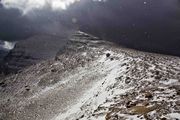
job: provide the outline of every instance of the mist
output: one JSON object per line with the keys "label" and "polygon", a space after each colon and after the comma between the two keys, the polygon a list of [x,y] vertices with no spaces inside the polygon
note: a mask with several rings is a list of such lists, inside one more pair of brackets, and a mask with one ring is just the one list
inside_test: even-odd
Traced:
{"label": "mist", "polygon": [[98,1],[92,0],[70,1],[64,6],[59,4],[59,6],[53,7],[53,2],[47,0],[39,3],[35,0],[36,4],[29,2],[25,5],[19,4],[15,4],[13,0],[4,0],[3,5],[1,5],[0,16],[0,25],[2,26],[0,29],[0,35],[1,39],[6,40],[17,40],[27,38],[33,35],[40,34],[47,34],[61,36],[67,36],[72,31],[77,29],[85,32],[90,33],[103,39],[111,41],[123,46],[140,50],[159,53],[174,55],[180,56],[180,0],[115,0]]}
{"label": "mist", "polygon": [[[52,35],[63,37],[66,37],[73,29],[73,25],[71,22],[67,22],[67,21],[64,17],[63,19],[63,14],[65,7],[61,6],[59,8],[54,7],[49,4],[45,2],[42,4],[38,5],[39,1],[35,2],[35,1],[31,4],[30,0],[25,2],[20,1],[8,0],[3,0],[0,6],[0,39],[10,41],[14,41],[26,39],[32,36],[43,34]],[[37,5],[34,4],[37,3]],[[25,3],[30,3],[28,4]]]}
{"label": "mist", "polygon": [[180,0],[132,0],[134,1],[128,0],[110,0],[105,2],[84,1],[83,3],[76,4],[76,6],[71,7],[71,13],[74,17],[78,19],[78,24],[80,24],[80,29],[95,35],[101,38],[118,43],[119,45],[140,50],[159,53],[167,54],[176,55],[180,56]]}

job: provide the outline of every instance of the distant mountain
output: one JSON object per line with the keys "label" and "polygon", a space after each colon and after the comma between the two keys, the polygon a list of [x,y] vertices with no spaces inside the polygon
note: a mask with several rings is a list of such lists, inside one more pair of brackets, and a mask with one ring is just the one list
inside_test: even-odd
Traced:
{"label": "distant mountain", "polygon": [[[58,53],[53,59],[46,60],[37,64],[32,65],[26,68],[20,73],[9,75],[2,79],[0,79],[0,119],[3,120],[66,120],[176,120],[180,119],[180,57],[167,56],[156,54],[147,53],[121,47],[109,42],[101,40],[97,38],[82,32],[75,32],[72,36],[63,51]],[[26,53],[33,53],[34,58],[38,58],[38,51],[40,51],[39,58],[45,58],[49,57],[49,53],[47,53],[50,49],[45,49],[46,52],[42,52],[45,48],[35,48],[39,45],[33,44],[31,41],[30,48],[36,49],[29,52],[26,49]],[[22,56],[18,52],[14,52],[14,57],[9,60],[17,60],[17,65],[21,64],[20,63],[17,56],[20,56],[20,61],[24,60]],[[54,45],[50,44],[52,50],[56,50]],[[46,36],[44,39],[49,37]],[[15,47],[17,50],[18,46]]]}
{"label": "distant mountain", "polygon": [[24,68],[40,61],[43,60],[49,59],[55,56],[59,50],[60,49],[66,44],[67,39],[55,36],[47,35],[40,35],[38,36],[34,36],[29,38],[25,40],[18,41],[15,46],[14,49],[12,49],[4,59],[3,62],[4,68],[4,72],[7,73],[16,72]]}

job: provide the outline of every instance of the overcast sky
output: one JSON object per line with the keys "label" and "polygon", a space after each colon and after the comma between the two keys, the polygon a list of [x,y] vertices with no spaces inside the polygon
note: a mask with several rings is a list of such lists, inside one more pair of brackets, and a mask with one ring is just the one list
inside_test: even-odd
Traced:
{"label": "overcast sky", "polygon": [[83,31],[91,33],[100,37],[117,43],[123,45],[133,48],[144,50],[180,55],[180,0],[100,0],[81,0],[80,2],[77,0],[2,0],[1,2],[2,4],[0,8],[0,39],[14,40],[23,39],[31,36],[37,34],[49,34],[54,35],[65,36],[68,31],[77,28],[81,29]]}
{"label": "overcast sky", "polygon": [[0,39],[11,41],[25,39],[33,35],[40,34],[47,34],[61,36],[65,36],[69,29],[68,27],[71,23],[70,22],[66,22],[66,18],[63,18],[63,13],[69,5],[76,1],[74,0],[3,0],[1,1],[0,10]]}
{"label": "overcast sky", "polygon": [[80,1],[78,0],[2,0],[2,2],[1,2],[3,5],[4,6],[7,8],[16,8],[20,10],[25,14],[27,14],[27,13],[32,11],[36,9],[43,9],[48,6],[49,7],[54,11],[63,10],[67,9],[67,7],[76,1]]}

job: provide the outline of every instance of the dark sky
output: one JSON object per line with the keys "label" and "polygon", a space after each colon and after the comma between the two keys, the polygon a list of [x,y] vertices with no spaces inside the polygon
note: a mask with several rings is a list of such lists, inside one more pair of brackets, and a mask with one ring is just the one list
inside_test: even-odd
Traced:
{"label": "dark sky", "polygon": [[[176,55],[180,56],[180,0],[110,0],[106,2],[94,2],[91,0],[81,0],[81,2],[77,2],[70,6],[67,10],[63,11],[57,11],[55,12],[48,9],[37,10],[35,16],[29,17],[32,14],[26,15],[22,15],[21,11],[17,9],[6,9],[2,7],[0,9],[0,38],[9,40],[22,39],[31,36],[35,34],[54,34],[61,36],[64,31],[64,29],[68,31],[70,29],[78,28],[83,31],[93,34],[102,38],[108,40],[115,42],[121,45],[142,50],[167,54]],[[77,23],[73,24],[71,19],[76,19]]]}
{"label": "dark sky", "polygon": [[13,41],[22,40],[30,37],[35,35],[42,34],[56,35],[57,36],[65,37],[69,30],[73,28],[70,22],[68,22],[62,17],[63,15],[64,14],[60,11],[56,12],[45,6],[44,8],[35,10],[24,15],[21,10],[20,10],[16,8],[12,8],[8,9],[4,7],[1,4],[0,9],[0,39],[9,41]]}

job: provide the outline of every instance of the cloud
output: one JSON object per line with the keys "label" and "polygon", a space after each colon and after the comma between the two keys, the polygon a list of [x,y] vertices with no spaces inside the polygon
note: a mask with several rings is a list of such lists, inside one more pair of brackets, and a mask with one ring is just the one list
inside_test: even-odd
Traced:
{"label": "cloud", "polygon": [[22,11],[24,13],[22,14],[27,14],[27,13],[32,11],[36,9],[43,9],[44,7],[48,7],[55,11],[58,10],[65,10],[68,6],[77,1],[80,1],[78,0],[2,0],[1,2],[3,5],[4,6],[7,8],[16,8]]}
{"label": "cloud", "polygon": [[3,7],[0,7],[0,39],[6,39],[10,40],[19,39],[23,39],[30,36],[38,34],[42,34],[59,35],[59,36],[66,35],[65,33],[74,27],[74,22],[77,28],[81,30],[95,35],[104,39],[109,40],[128,47],[143,50],[171,54],[180,55],[180,34],[180,4],[179,0],[149,0],[144,3],[145,0],[81,0],[81,2],[78,2],[71,5],[74,2],[80,0],[2,0]]}
{"label": "cloud", "polygon": [[[58,5],[61,3],[56,3],[56,6],[54,5],[57,0],[52,0],[52,2],[48,1],[49,0],[1,0],[2,4],[0,4],[0,39],[4,40],[13,41],[25,39],[32,36],[40,34],[53,35],[64,37],[65,36],[73,29],[71,23],[67,21],[66,17],[63,17],[63,10],[61,10],[66,8],[61,5]],[[74,0],[68,1],[68,0],[63,4],[66,6],[70,5]],[[50,2],[50,6],[46,3]]]}
{"label": "cloud", "polygon": [[[82,31],[88,32],[104,39],[112,41],[124,46],[137,49],[146,51],[163,53],[167,54],[180,55],[180,0],[109,0],[103,3],[96,0],[96,2],[92,2],[92,0],[84,2],[86,4],[80,4],[75,7],[73,6],[72,12],[71,14],[77,19],[79,24]],[[143,2],[146,1],[146,3]]]}

